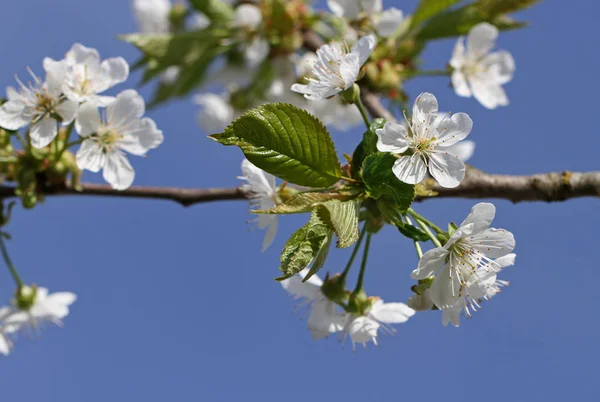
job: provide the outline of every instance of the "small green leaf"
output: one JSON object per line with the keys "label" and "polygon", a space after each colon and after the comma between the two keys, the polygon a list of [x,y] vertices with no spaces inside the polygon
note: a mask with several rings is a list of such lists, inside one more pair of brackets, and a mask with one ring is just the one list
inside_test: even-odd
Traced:
{"label": "small green leaf", "polygon": [[197,10],[201,12],[207,16],[211,21],[215,22],[225,22],[233,20],[234,13],[233,8],[228,4],[222,0],[189,0],[192,6]]}
{"label": "small green leaf", "polygon": [[360,206],[360,201],[353,201],[343,202],[336,200],[323,203],[316,206],[315,211],[319,216],[336,234],[338,238],[337,245],[338,248],[347,248],[356,242],[359,236],[358,221]]}
{"label": "small green leaf", "polygon": [[[296,231],[285,244],[284,249],[280,258],[281,264],[280,269],[284,275],[275,279],[279,281],[290,278],[309,266],[321,252],[330,240],[333,233],[328,224],[319,217],[317,213],[313,213],[308,224]],[[320,260],[321,265],[324,261]]]}
{"label": "small green leaf", "polygon": [[350,192],[345,191],[343,192],[326,192],[322,193],[316,192],[309,192],[296,194],[291,198],[283,203],[269,210],[254,210],[253,213],[266,214],[291,214],[311,212],[316,205],[333,200],[339,200],[341,201],[350,200],[356,197],[356,195]]}
{"label": "small green leaf", "polygon": [[411,26],[416,26],[422,22],[438,14],[462,0],[421,0],[417,8],[412,16],[411,22]]}
{"label": "small green leaf", "polygon": [[396,227],[397,227],[400,233],[407,237],[416,241],[425,242],[431,240],[427,233],[422,230],[411,225],[405,224],[401,224],[396,223]]}
{"label": "small green leaf", "polygon": [[330,249],[333,236],[333,233],[330,233],[325,243],[321,248],[318,253],[311,268],[307,274],[303,279],[303,282],[305,282],[309,279],[321,269],[324,265],[328,256]]}
{"label": "small green leaf", "polygon": [[363,165],[363,180],[368,194],[373,198],[377,199],[383,195],[389,195],[393,197],[399,212],[403,213],[407,211],[415,197],[414,185],[407,184],[397,179],[392,170],[393,165],[397,159],[394,155],[387,153],[378,153],[367,157]]}
{"label": "small green leaf", "polygon": [[363,134],[363,140],[359,144],[352,155],[351,170],[351,176],[356,179],[360,179],[360,174],[365,158],[370,155],[377,152],[377,139],[376,130],[382,128],[386,122],[383,118],[376,118],[371,124],[370,129]]}
{"label": "small green leaf", "polygon": [[212,134],[211,138],[224,145],[235,145],[241,148],[248,160],[258,167],[282,179],[298,185],[313,187],[328,187],[338,182],[341,177],[341,170],[336,151],[328,131],[318,119],[304,110],[286,103],[275,103],[260,106],[249,111],[235,121],[221,134]]}

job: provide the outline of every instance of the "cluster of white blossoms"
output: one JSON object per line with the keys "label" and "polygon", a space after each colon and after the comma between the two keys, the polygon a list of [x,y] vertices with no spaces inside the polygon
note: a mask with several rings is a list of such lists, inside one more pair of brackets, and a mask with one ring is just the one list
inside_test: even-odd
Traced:
{"label": "cluster of white blossoms", "polygon": [[[162,133],[151,119],[143,118],[145,106],[143,98],[133,90],[123,91],[115,97],[104,95],[105,91],[125,81],[129,74],[129,64],[121,57],[102,60],[97,50],[75,43],[63,59],[58,61],[46,57],[42,63],[46,73],[45,82],[30,71],[33,81],[27,85],[18,79],[19,89],[8,87],[7,92],[7,102],[0,107],[0,127],[10,130],[17,130],[29,126],[27,137],[34,148],[45,148],[57,138],[59,125],[66,126],[73,125],[83,140],[76,156],[78,168],[97,172],[103,169],[103,177],[114,189],[123,190],[133,184],[134,172],[123,151],[136,155],[144,155],[149,150],[158,146],[163,140]],[[103,120],[98,108],[107,108]]]}
{"label": "cluster of white blossoms", "polygon": [[40,330],[47,324],[53,324],[57,326],[62,326],[62,321],[69,313],[69,306],[76,301],[77,296],[70,292],[65,292],[49,293],[47,288],[33,286],[31,287],[23,285],[18,289],[18,293],[13,301],[11,306],[0,308],[0,354],[8,355],[12,349],[14,339],[21,333],[37,336]]}

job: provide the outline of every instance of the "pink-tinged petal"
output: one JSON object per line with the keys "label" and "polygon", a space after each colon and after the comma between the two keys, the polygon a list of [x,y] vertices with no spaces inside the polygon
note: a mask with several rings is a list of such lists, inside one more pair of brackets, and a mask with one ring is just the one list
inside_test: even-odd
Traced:
{"label": "pink-tinged petal", "polygon": [[113,152],[107,155],[106,163],[103,169],[103,178],[110,184],[113,189],[120,190],[124,190],[131,186],[134,180],[135,172],[131,165],[124,154],[117,151],[118,152]]}
{"label": "pink-tinged petal", "polygon": [[408,137],[408,131],[404,126],[393,122],[387,122],[383,128],[375,130],[378,137],[377,148],[380,152],[401,153],[405,152],[409,148]]}
{"label": "pink-tinged petal", "polygon": [[461,228],[471,224],[473,225],[472,234],[478,233],[490,226],[495,216],[496,210],[494,204],[490,203],[481,202],[472,207],[471,211],[464,221],[460,225]]}
{"label": "pink-tinged petal", "polygon": [[88,103],[85,103],[79,107],[75,124],[75,128],[79,135],[83,137],[86,137],[94,133],[96,133],[101,126],[101,119],[100,114],[96,106]]}
{"label": "pink-tinged petal", "polygon": [[106,164],[106,155],[98,144],[91,140],[84,140],[76,154],[76,162],[78,167],[95,173],[100,171]]}
{"label": "pink-tinged petal", "polygon": [[434,281],[430,289],[432,300],[439,309],[445,309],[454,306],[459,299],[460,289],[460,282],[457,274],[454,272],[450,274],[451,270],[450,265],[446,264],[436,276]]}
{"label": "pink-tinged petal", "polygon": [[494,26],[485,22],[475,25],[469,32],[467,38],[467,56],[473,58],[478,58],[490,52],[490,51],[495,45],[496,40],[498,36],[498,29]]}
{"label": "pink-tinged petal", "polygon": [[45,147],[51,143],[53,139],[57,136],[58,132],[57,122],[54,118],[46,117],[31,125],[29,134],[31,145],[35,148],[41,148]]}
{"label": "pink-tinged petal", "polygon": [[413,279],[417,279],[419,280],[424,279],[436,274],[437,272],[441,270],[445,263],[448,255],[448,250],[442,247],[437,247],[426,252],[419,261],[417,269],[412,272],[411,277]]}
{"label": "pink-tinged petal", "polygon": [[394,164],[392,170],[398,179],[408,184],[418,184],[425,178],[427,171],[427,167],[424,161],[420,158],[418,154],[414,154],[411,156],[401,156]]}
{"label": "pink-tinged petal", "polygon": [[474,249],[488,258],[493,259],[499,258],[505,256],[513,251],[515,244],[514,235],[509,231],[502,229],[489,228],[470,237],[470,241]]}
{"label": "pink-tinged petal", "polygon": [[382,323],[397,324],[406,322],[411,317],[415,314],[415,310],[414,310],[403,303],[375,303],[369,313],[373,318]]}
{"label": "pink-tinged petal", "polygon": [[454,70],[451,76],[452,85],[457,95],[463,97],[471,97],[472,95],[471,91],[467,82],[465,75],[459,70]]}
{"label": "pink-tinged petal", "polygon": [[437,142],[437,146],[441,147],[445,147],[453,145],[467,137],[470,133],[473,126],[473,122],[467,114],[463,113],[457,113],[451,116],[445,116],[438,124],[436,128]]}
{"label": "pink-tinged petal", "polygon": [[436,152],[431,155],[429,162],[429,170],[431,174],[438,182],[442,187],[449,188],[453,188],[458,186],[465,176],[466,168],[463,162],[456,156],[447,152],[442,151]]}

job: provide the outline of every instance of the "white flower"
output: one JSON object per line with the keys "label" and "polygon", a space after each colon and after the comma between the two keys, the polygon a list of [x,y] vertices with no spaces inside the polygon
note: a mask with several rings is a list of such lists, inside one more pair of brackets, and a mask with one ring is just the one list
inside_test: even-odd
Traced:
{"label": "white flower", "polygon": [[255,68],[265,60],[269,53],[270,49],[269,42],[258,35],[254,35],[261,25],[263,21],[262,13],[259,7],[251,4],[240,4],[235,10],[233,25],[235,27],[247,31],[246,42],[243,46],[244,57],[246,64],[249,68]]}
{"label": "white flower", "polygon": [[460,37],[455,46],[450,63],[454,70],[451,77],[452,83],[457,95],[464,97],[474,96],[485,108],[493,109],[499,106],[505,106],[510,103],[502,85],[511,81],[515,68],[515,63],[511,54],[506,51],[490,52],[494,46],[498,35],[498,28],[488,23],[480,23],[472,28],[468,34],[465,47],[464,38]]}
{"label": "white flower", "polygon": [[325,297],[321,291],[323,283],[321,279],[316,275],[311,276],[305,283],[301,281],[308,273],[310,269],[305,269],[296,276],[287,279],[281,282],[282,287],[296,298],[302,300],[301,307],[307,306],[310,307],[310,311],[307,323],[308,328],[311,332],[313,339],[316,340],[324,338],[331,334],[342,330],[345,320],[345,315],[336,312],[336,305]]}
{"label": "white flower", "polygon": [[328,0],[327,4],[329,8],[336,16],[350,20],[356,20],[363,13],[366,15],[373,15],[382,11],[382,0]]}
{"label": "white flower", "polygon": [[232,121],[235,117],[235,113],[233,107],[229,103],[227,99],[223,96],[211,93],[205,93],[194,96],[194,102],[202,107],[197,116],[197,122],[204,131],[208,133],[214,133],[223,131]]}
{"label": "white flower", "polygon": [[353,105],[344,103],[338,98],[334,98],[332,99],[325,99],[309,103],[305,108],[311,113],[317,117],[327,126],[331,126],[340,131],[347,131],[359,125],[363,124],[363,120],[359,110]]}
{"label": "white flower", "polygon": [[7,87],[7,102],[0,107],[0,126],[9,130],[17,130],[30,124],[29,135],[33,148],[42,148],[51,143],[58,133],[57,121],[56,117],[60,117],[64,126],[73,121],[77,113],[78,103],[67,100],[61,95],[62,77],[56,77],[48,72],[45,83],[29,70],[34,82],[26,86],[17,78],[19,86],[18,91],[12,87]]}
{"label": "white flower", "polygon": [[382,12],[381,14],[374,16],[375,29],[380,36],[386,38],[392,36],[400,27],[404,21],[404,16],[402,11],[393,7]]}
{"label": "white flower", "polygon": [[[442,322],[445,327],[451,322],[453,326],[458,327],[460,323],[460,315],[463,310],[467,317],[471,318],[471,310],[474,312],[481,307],[479,303],[483,300],[488,300],[501,291],[500,288],[508,286],[508,281],[498,280],[496,274],[489,275],[490,271],[495,271],[493,267],[484,266],[470,272],[465,279],[466,284],[461,290],[461,297],[457,300],[456,304],[443,310]],[[511,253],[499,258],[493,261],[495,266],[505,267],[514,265],[516,255]],[[478,278],[485,278],[481,280]]]}
{"label": "white flower", "polygon": [[335,42],[329,45],[327,44],[322,46],[317,51],[318,60],[313,67],[312,72],[313,77],[308,77],[308,85],[296,84],[292,85],[291,90],[305,95],[308,100],[321,100],[332,96],[351,87],[357,79],[362,65],[367,61],[376,44],[376,40],[373,34],[360,39],[350,51],[344,42]]}
{"label": "white flower", "polygon": [[434,305],[433,300],[432,302],[431,296],[430,289],[427,289],[420,294],[420,295],[416,293],[411,296],[407,301],[407,305],[413,309],[417,311],[428,311],[432,309]]}
{"label": "white flower", "polygon": [[370,310],[363,316],[357,316],[349,315],[343,330],[343,338],[349,335],[352,342],[353,351],[357,343],[362,344],[366,347],[366,343],[371,341],[377,346],[377,340],[378,332],[380,328],[385,332],[392,335],[396,330],[388,324],[397,324],[406,322],[411,317],[415,314],[415,310],[402,303],[384,303],[382,299],[377,299],[373,304]]}
{"label": "white flower", "polygon": [[22,298],[32,298],[33,302],[29,308],[25,309],[20,309],[17,307],[12,307],[5,315],[2,321],[3,325],[9,328],[13,332],[27,328],[37,330],[46,322],[52,323],[58,326],[62,326],[62,321],[69,313],[69,306],[75,302],[77,297],[74,293],[68,292],[60,292],[49,294],[46,287],[32,288],[28,286],[23,286],[20,290]]}
{"label": "white flower", "polygon": [[[256,206],[262,210],[270,209],[276,207],[277,189],[275,176],[265,172],[254,165],[246,159],[241,164],[242,175],[239,178],[246,181],[245,189],[250,192],[251,202],[251,206]],[[262,251],[265,251],[272,243],[276,234],[278,225],[277,214],[259,214],[257,220],[259,229],[266,229],[265,237],[262,246]]]}
{"label": "white flower", "polygon": [[515,241],[513,234],[503,229],[488,228],[495,215],[495,205],[488,203],[478,203],[472,209],[470,213],[444,246],[435,248],[425,253],[419,262],[418,267],[410,276],[414,279],[425,279],[435,274],[435,279],[430,289],[432,300],[439,309],[445,309],[453,307],[465,293],[467,285],[471,283],[478,286],[487,287],[484,282],[501,270],[503,266],[493,260],[507,255],[514,249]]}
{"label": "white flower", "polygon": [[458,157],[450,152],[448,148],[467,137],[472,129],[473,122],[467,114],[461,113],[439,116],[438,111],[438,105],[436,97],[429,93],[422,93],[414,102],[413,113],[408,129],[400,124],[389,122],[381,129],[375,130],[378,137],[377,147],[379,151],[400,154],[410,150],[412,154],[400,156],[393,166],[393,171],[400,181],[410,184],[417,184],[425,178],[428,169],[431,174],[439,183],[443,187],[451,188],[458,186],[464,178],[465,172],[465,165]]}
{"label": "white flower", "polygon": [[163,136],[162,131],[158,130],[154,121],[148,118],[142,118],[145,111],[144,99],[134,90],[127,90],[120,93],[114,102],[109,105],[106,110],[105,122],[102,121],[99,111],[94,105],[87,103],[80,107],[76,127],[79,134],[84,140],[76,155],[76,161],[79,168],[97,172],[103,169],[103,177],[114,189],[123,190],[127,188],[132,184],[135,174],[134,170],[123,151],[126,151],[134,155],[144,156],[148,150],[155,148],[163,142]]}
{"label": "white flower", "polygon": [[10,325],[6,326],[4,323],[5,318],[9,316],[13,311],[13,309],[9,307],[0,308],[0,354],[7,356],[10,352],[12,350],[13,344],[11,340],[8,336],[9,333],[15,332],[19,327],[15,325]]}
{"label": "white flower", "polygon": [[88,48],[76,42],[67,53],[64,60],[58,62],[50,58],[44,58],[44,67],[49,77],[53,76],[57,81],[62,81],[62,91],[67,98],[78,103],[88,102],[96,106],[104,107],[114,100],[114,97],[97,95],[126,80],[129,74],[129,65],[122,57],[112,58],[101,61],[97,49]]}
{"label": "white flower", "polygon": [[169,17],[172,8],[172,4],[170,0],[133,0],[133,12],[140,32],[147,33],[166,33],[170,31],[171,25]]}

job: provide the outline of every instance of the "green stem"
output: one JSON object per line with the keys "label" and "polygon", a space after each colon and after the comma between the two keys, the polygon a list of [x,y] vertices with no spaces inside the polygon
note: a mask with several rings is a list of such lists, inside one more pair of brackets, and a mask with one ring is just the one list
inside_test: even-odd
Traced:
{"label": "green stem", "polygon": [[67,127],[66,136],[63,143],[65,144],[62,148],[56,155],[56,156],[55,160],[57,161],[61,159],[63,153],[70,147],[74,145],[80,144],[82,143],[84,139],[80,138],[77,140],[69,143],[68,141],[69,141],[75,122],[73,122]]}
{"label": "green stem", "polygon": [[440,242],[437,238],[431,231],[427,225],[419,219],[415,217],[415,219],[417,223],[427,234],[430,238],[433,243],[438,247],[442,247],[441,243]]}
{"label": "green stem", "polygon": [[421,76],[425,77],[426,76],[447,76],[451,73],[447,70],[419,70],[421,71],[416,71],[411,73],[411,78],[414,77]]}
{"label": "green stem", "polygon": [[357,180],[347,177],[343,176],[342,176],[341,175],[341,179],[348,182],[358,184],[362,183],[361,182]]}
{"label": "green stem", "polygon": [[[414,240],[414,245],[419,259],[421,259],[423,255],[423,252],[420,243],[416,240]],[[412,222],[408,216],[406,216],[404,217],[409,225],[414,226]]]}
{"label": "green stem", "polygon": [[357,96],[357,98],[355,102],[355,104],[359,110],[364,121],[367,129],[367,131],[370,127],[370,121],[368,115],[360,97],[361,96]]}
{"label": "green stem", "polygon": [[444,230],[443,230],[432,222],[419,214],[411,208],[408,208],[408,213],[414,218],[426,224],[438,233],[444,233]]}
{"label": "green stem", "polygon": [[341,280],[345,280],[348,274],[357,254],[365,234],[366,234],[366,230],[367,224],[364,224],[364,225],[361,231],[358,239],[355,245],[349,260],[342,274],[341,275]]}
{"label": "green stem", "polygon": [[368,255],[372,233],[368,233],[366,239],[364,251],[359,274],[357,282],[356,287],[353,293],[358,294],[363,288],[363,284],[364,276],[366,269]]}
{"label": "green stem", "polygon": [[20,277],[9,256],[4,241],[4,235],[0,232],[0,249],[4,260],[10,272],[19,289],[23,286],[23,282]]}

